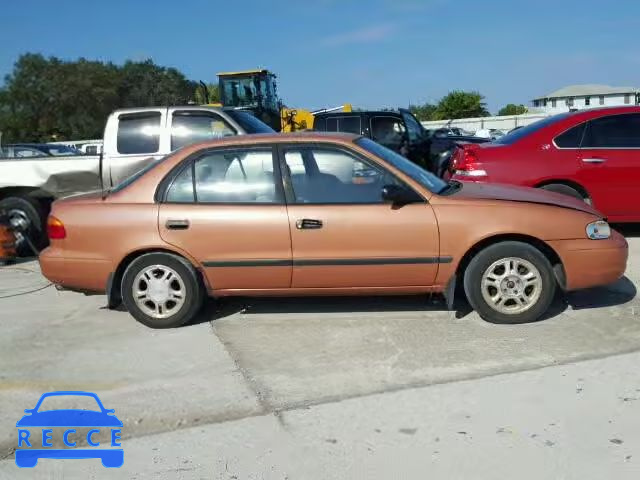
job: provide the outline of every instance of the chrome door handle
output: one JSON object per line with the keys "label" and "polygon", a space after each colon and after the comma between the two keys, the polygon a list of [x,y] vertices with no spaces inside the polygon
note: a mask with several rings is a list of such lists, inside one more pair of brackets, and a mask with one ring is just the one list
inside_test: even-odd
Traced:
{"label": "chrome door handle", "polygon": [[606,162],[606,159],[598,158],[584,158],[583,157],[582,162],[587,163],[602,163]]}
{"label": "chrome door handle", "polygon": [[184,219],[168,219],[165,224],[165,225],[167,229],[176,230],[185,230],[189,228],[190,224],[188,220]]}
{"label": "chrome door handle", "polygon": [[323,223],[321,220],[311,219],[300,219],[296,221],[296,228],[299,229],[319,229],[323,227]]}

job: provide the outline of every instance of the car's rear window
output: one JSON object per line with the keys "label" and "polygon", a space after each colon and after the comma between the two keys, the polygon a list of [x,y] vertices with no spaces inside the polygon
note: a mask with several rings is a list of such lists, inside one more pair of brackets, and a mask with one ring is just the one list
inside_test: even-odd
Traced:
{"label": "car's rear window", "polygon": [[110,193],[116,193],[124,189],[132,184],[140,178],[145,174],[154,168],[167,158],[169,156],[164,156],[156,160],[150,159],[149,163],[143,168],[137,172],[127,178],[117,185],[110,189]]}
{"label": "car's rear window", "polygon": [[493,143],[506,145],[510,145],[531,134],[539,130],[562,120],[573,114],[571,112],[567,112],[539,120],[531,124],[513,131],[493,141]]}

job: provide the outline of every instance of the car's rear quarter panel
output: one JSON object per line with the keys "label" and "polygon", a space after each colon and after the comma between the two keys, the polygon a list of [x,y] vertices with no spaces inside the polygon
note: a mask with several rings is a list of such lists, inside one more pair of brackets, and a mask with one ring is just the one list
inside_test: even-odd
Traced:
{"label": "car's rear quarter panel", "polygon": [[41,263],[43,272],[49,279],[66,287],[100,292],[106,289],[109,274],[114,272],[120,261],[130,253],[142,249],[160,248],[167,249],[166,245],[159,236],[157,226],[158,206],[154,204],[139,204],[105,203],[98,204],[86,203],[63,202],[53,206],[52,214],[63,222],[66,230],[66,238],[61,240],[52,240],[50,247],[41,254]]}

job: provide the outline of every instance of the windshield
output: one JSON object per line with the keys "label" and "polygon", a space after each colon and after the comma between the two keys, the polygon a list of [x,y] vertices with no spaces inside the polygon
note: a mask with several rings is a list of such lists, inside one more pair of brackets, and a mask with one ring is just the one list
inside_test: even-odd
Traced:
{"label": "windshield", "polygon": [[245,111],[231,110],[225,110],[226,113],[235,121],[248,133],[276,133],[273,129],[253,115]]}
{"label": "windshield", "polygon": [[566,113],[560,114],[539,120],[531,124],[513,131],[494,140],[493,143],[507,145],[512,144],[524,137],[530,134],[564,119],[572,113],[568,112]]}
{"label": "windshield", "polygon": [[360,138],[356,140],[356,144],[373,154],[383,159],[396,168],[432,192],[437,194],[448,188],[448,184],[439,178],[410,161],[404,157],[385,147],[367,138]]}

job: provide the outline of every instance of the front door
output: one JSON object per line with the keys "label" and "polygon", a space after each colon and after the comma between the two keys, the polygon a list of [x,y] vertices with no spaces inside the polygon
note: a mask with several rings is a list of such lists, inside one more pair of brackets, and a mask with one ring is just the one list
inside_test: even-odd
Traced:
{"label": "front door", "polygon": [[276,183],[272,146],[252,148],[212,149],[184,162],[184,166],[168,187],[159,211],[159,231],[163,240],[189,253],[202,265],[209,284],[214,290],[235,289],[270,289],[289,288],[291,280],[291,247],[288,218],[280,181]]}
{"label": "front door", "polygon": [[616,220],[624,220],[628,217],[638,217],[640,213],[639,199],[640,193],[640,113],[609,115],[588,122],[579,155],[580,169],[578,173],[579,180],[589,192],[592,198],[594,207]]}
{"label": "front door", "polygon": [[439,239],[436,219],[431,207],[423,200],[402,206],[394,206],[382,201],[381,192],[384,185],[402,183],[398,179],[380,167],[350,151],[337,146],[306,145],[285,147],[281,151],[288,194],[288,212],[291,235],[293,259],[292,288],[431,286],[436,278],[439,259]]}

